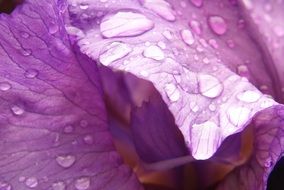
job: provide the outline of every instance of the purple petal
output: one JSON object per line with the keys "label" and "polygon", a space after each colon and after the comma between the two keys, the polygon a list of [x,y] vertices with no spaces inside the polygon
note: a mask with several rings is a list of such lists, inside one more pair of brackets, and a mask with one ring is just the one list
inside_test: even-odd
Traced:
{"label": "purple petal", "polygon": [[[77,36],[81,51],[102,64],[111,68],[129,72],[140,78],[151,81],[155,87],[160,93],[164,101],[173,115],[176,123],[183,135],[188,148],[196,159],[207,159],[213,155],[226,137],[243,130],[254,114],[263,109],[276,104],[271,98],[261,93],[254,85],[258,86],[263,91],[273,95],[277,94],[271,87],[276,83],[265,70],[265,60],[261,53],[259,46],[249,34],[240,13],[240,8],[235,1],[207,1],[203,3],[199,1],[183,2],[158,0],[154,1],[133,1],[115,2],[79,1],[73,0],[70,6],[70,12],[71,24],[67,29],[70,34]],[[261,86],[268,87],[264,91]]]}
{"label": "purple petal", "polygon": [[11,16],[0,14],[0,129],[0,189],[51,189],[55,190],[74,189],[82,190],[93,189],[142,189],[130,168],[123,164],[122,160],[115,149],[107,126],[105,108],[98,76],[98,71],[94,62],[79,52],[77,47],[71,47],[60,15],[64,10],[64,4],[57,4],[53,1],[27,0],[24,5],[17,8]]}
{"label": "purple petal", "polygon": [[267,109],[262,111],[255,116],[251,124],[253,128],[254,140],[253,145],[253,149],[251,155],[246,163],[234,169],[217,188],[221,190],[226,189],[236,190],[239,189],[245,190],[249,190],[253,189],[258,190],[266,189],[267,181],[269,175],[278,160],[282,157],[284,148],[283,138],[284,136],[284,125],[283,121],[284,115],[284,106],[278,106],[276,107]]}

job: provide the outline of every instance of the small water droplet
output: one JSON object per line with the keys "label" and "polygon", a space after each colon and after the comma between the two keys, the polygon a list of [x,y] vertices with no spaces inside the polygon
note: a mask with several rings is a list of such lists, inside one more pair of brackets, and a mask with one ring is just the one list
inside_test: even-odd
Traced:
{"label": "small water droplet", "polygon": [[217,41],[214,39],[209,39],[208,44],[209,42],[210,46],[216,49],[219,47]]}
{"label": "small water droplet", "polygon": [[194,40],[195,42],[193,35],[190,30],[184,29],[186,30],[181,30],[180,35],[181,33],[182,40],[183,40],[185,44],[190,45],[194,44]]}
{"label": "small water droplet", "polygon": [[249,73],[248,67],[245,65],[239,65],[237,68],[237,73],[241,76],[247,76]]}
{"label": "small water droplet", "polygon": [[227,31],[227,24],[223,17],[219,16],[210,16],[208,19],[208,23],[210,27],[215,34],[222,35],[226,33]]}
{"label": "small water droplet", "polygon": [[22,49],[20,50],[22,54],[22,55],[26,56],[30,56],[32,53],[32,51],[27,49]]}
{"label": "small water droplet", "polygon": [[165,84],[164,88],[167,95],[169,99],[173,102],[175,102],[179,100],[180,98],[180,92],[176,86],[177,85],[175,85],[172,83],[169,83]]}
{"label": "small water droplet", "polygon": [[72,125],[66,125],[64,128],[64,132],[67,133],[71,133],[75,130],[74,129]]}
{"label": "small water droplet", "polygon": [[203,0],[190,0],[193,5],[199,8],[202,6],[203,2]]}
{"label": "small water droplet", "polygon": [[205,74],[200,74],[198,75],[199,89],[200,93],[204,96],[210,98],[215,98],[219,96],[222,93],[223,89],[223,84],[215,77],[211,75]]}
{"label": "small water droplet", "polygon": [[1,182],[0,180],[0,190],[12,190],[12,186],[6,182]]}
{"label": "small water droplet", "polygon": [[143,54],[144,57],[153,59],[159,61],[163,60],[165,57],[163,50],[159,47],[155,45],[152,45],[144,49]]}
{"label": "small water droplet", "polygon": [[88,125],[88,121],[83,119],[83,120],[80,121],[80,126],[83,127],[87,127]]}
{"label": "small water droplet", "polygon": [[65,186],[64,182],[60,181],[58,182],[56,182],[52,184],[52,186],[53,190],[65,190],[66,186]]}
{"label": "small water droplet", "polygon": [[12,110],[13,114],[18,115],[18,116],[23,114],[24,113],[24,109],[23,109],[20,107],[16,105],[12,105],[14,106],[11,106],[11,112]]}
{"label": "small water droplet", "polygon": [[199,106],[195,103],[197,102],[191,102],[189,105],[192,111],[196,113],[198,110],[199,112]]}
{"label": "small water droplet", "polygon": [[25,39],[29,38],[30,35],[26,32],[21,32],[21,37],[25,38]]}
{"label": "small water droplet", "polygon": [[75,181],[75,188],[78,190],[87,190],[90,186],[90,182],[91,182],[89,177],[82,177],[78,179]]}
{"label": "small water droplet", "polygon": [[75,156],[70,155],[66,155],[64,156],[60,156],[56,157],[56,162],[62,167],[66,168],[70,167],[74,164],[76,160]]}
{"label": "small water droplet", "polygon": [[227,40],[227,43],[228,47],[233,48],[235,47],[235,44],[233,40]]}
{"label": "small water droplet", "polygon": [[48,30],[50,34],[55,34],[59,29],[58,25],[56,23],[52,22],[51,22],[49,26]]}
{"label": "small water droplet", "polygon": [[84,138],[84,142],[87,144],[93,144],[94,140],[93,142],[93,137],[90,135],[86,135]]}
{"label": "small water droplet", "polygon": [[24,74],[26,78],[27,78],[31,79],[36,77],[38,75],[38,71],[34,69],[29,69],[27,70],[26,70],[25,74]]}
{"label": "small water droplet", "polygon": [[210,111],[215,111],[216,109],[216,105],[214,104],[210,104],[209,107],[208,107]]}
{"label": "small water droplet", "polygon": [[171,31],[165,30],[167,31],[165,31],[162,33],[164,37],[168,40],[169,40],[173,39],[173,35]]}
{"label": "small water droplet", "polygon": [[201,25],[198,21],[194,20],[192,20],[189,24],[195,34],[200,35],[202,31],[201,30]]}
{"label": "small water droplet", "polygon": [[242,107],[237,107],[231,106],[233,107],[229,107],[227,111],[228,117],[231,123],[236,126],[238,127],[244,124],[248,119],[250,115],[250,110],[248,108]]}
{"label": "small water droplet", "polygon": [[82,3],[79,5],[80,9],[85,10],[89,8],[89,5],[84,3]]}
{"label": "small water droplet", "polygon": [[0,82],[0,90],[5,91],[10,90],[11,89],[11,85],[7,82]]}
{"label": "small water droplet", "polygon": [[238,23],[237,24],[239,28],[244,28],[245,26],[245,21],[242,19],[238,20]]}
{"label": "small water droplet", "polygon": [[38,183],[38,179],[35,177],[31,177],[27,178],[25,182],[26,186],[30,188],[34,188],[37,187]]}

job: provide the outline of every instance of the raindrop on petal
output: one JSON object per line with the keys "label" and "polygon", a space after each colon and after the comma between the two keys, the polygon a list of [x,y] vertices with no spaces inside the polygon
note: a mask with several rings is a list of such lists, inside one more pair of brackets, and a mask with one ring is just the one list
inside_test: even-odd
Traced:
{"label": "raindrop on petal", "polygon": [[147,47],[143,52],[143,56],[147,58],[149,58],[159,61],[163,60],[165,57],[163,50],[160,47],[154,45]]}
{"label": "raindrop on petal", "polygon": [[12,186],[6,182],[1,182],[0,180],[0,190],[12,190]]}
{"label": "raindrop on petal", "polygon": [[170,100],[170,101],[175,102],[179,100],[180,98],[180,92],[178,88],[172,83],[167,83],[164,87],[165,91],[167,95]]}
{"label": "raindrop on petal", "polygon": [[76,159],[75,156],[70,155],[66,155],[64,156],[60,156],[56,157],[56,162],[62,167],[66,168],[70,167],[74,164]]}
{"label": "raindrop on petal", "polygon": [[79,5],[80,9],[85,10],[89,8],[89,5],[84,3],[82,3]]}
{"label": "raindrop on petal", "polygon": [[35,177],[31,177],[27,178],[25,182],[26,186],[30,188],[34,188],[37,187],[38,183],[38,179]]}
{"label": "raindrop on petal", "polygon": [[250,115],[250,110],[248,108],[242,107],[237,107],[231,106],[233,107],[229,107],[227,111],[228,117],[230,121],[233,125],[238,126],[245,124],[246,120],[247,122]]}
{"label": "raindrop on petal", "polygon": [[64,132],[67,133],[71,133],[75,130],[74,129],[72,125],[66,125],[64,128]]}
{"label": "raindrop on petal", "polygon": [[25,38],[25,39],[29,38],[30,35],[26,32],[21,32],[21,37]]}
{"label": "raindrop on petal", "polygon": [[210,27],[215,34],[222,35],[226,33],[227,31],[227,24],[223,17],[219,16],[210,16],[208,19],[208,23]]}
{"label": "raindrop on petal", "polygon": [[87,190],[90,186],[90,178],[88,177],[82,177],[78,179],[75,181],[75,188],[78,190]]}
{"label": "raindrop on petal", "polygon": [[200,93],[204,96],[210,98],[215,98],[219,96],[222,93],[223,89],[223,84],[215,77],[211,75],[205,74],[200,74],[198,75],[199,89]]}
{"label": "raindrop on petal", "polygon": [[202,31],[201,30],[201,25],[198,21],[194,20],[189,23],[189,24],[195,34],[200,35]]}
{"label": "raindrop on petal", "polygon": [[92,136],[90,135],[86,135],[84,138],[84,142],[87,144],[93,144],[93,140],[94,141]]}
{"label": "raindrop on petal", "polygon": [[20,107],[16,105],[12,105],[14,106],[11,106],[11,111],[12,111],[14,115],[18,115],[18,116],[23,114],[24,113],[24,109],[23,109]]}
{"label": "raindrop on petal", "polygon": [[143,2],[143,6],[148,9],[153,11],[157,14],[163,18],[168,21],[175,21],[176,18],[173,10],[171,5],[167,1],[163,0],[142,0]]}
{"label": "raindrop on petal", "polygon": [[52,184],[52,186],[53,190],[65,190],[66,186],[64,183],[65,182],[60,181],[58,182],[56,182]]}
{"label": "raindrop on petal", "polygon": [[11,85],[7,82],[0,82],[0,90],[2,91],[6,91],[11,89]]}
{"label": "raindrop on petal", "polygon": [[30,79],[34,78],[38,75],[38,71],[34,69],[29,69],[24,73],[26,74],[24,74],[26,78],[30,78]]}
{"label": "raindrop on petal", "polygon": [[243,92],[242,92],[237,95],[237,98],[241,101],[249,103],[251,103],[255,102],[259,100],[261,96],[261,94],[256,91],[248,90]]}
{"label": "raindrop on petal", "polygon": [[200,7],[202,6],[203,2],[203,0],[190,0],[193,5],[199,8]]}
{"label": "raindrop on petal", "polygon": [[190,45],[194,44],[194,40],[195,41],[193,36],[190,30],[184,29],[186,30],[182,30],[181,33],[182,40],[186,43],[184,44]]}

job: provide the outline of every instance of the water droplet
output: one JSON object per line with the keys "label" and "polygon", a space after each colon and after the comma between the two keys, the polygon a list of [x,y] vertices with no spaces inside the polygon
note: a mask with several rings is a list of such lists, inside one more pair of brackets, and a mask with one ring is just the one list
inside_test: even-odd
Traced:
{"label": "water droplet", "polygon": [[219,96],[222,93],[223,89],[223,84],[215,77],[211,75],[205,74],[200,74],[198,75],[199,89],[200,93],[204,96],[210,98],[215,98]]}
{"label": "water droplet", "polygon": [[216,49],[219,47],[217,41],[214,39],[209,39],[208,44],[209,42],[210,46]]}
{"label": "water droplet", "polygon": [[166,1],[164,0],[144,0],[143,6],[148,9],[153,11],[158,15],[162,17],[164,19],[168,21],[175,21],[176,17],[171,5]]}
{"label": "water droplet", "polygon": [[32,53],[32,51],[27,49],[22,49],[20,50],[22,54],[22,55],[26,56],[30,56]]}
{"label": "water droplet", "polygon": [[75,188],[78,190],[85,190],[89,188],[90,186],[90,178],[88,177],[84,177],[77,179],[75,182]]}
{"label": "water droplet", "polygon": [[124,37],[140,35],[150,30],[154,27],[154,25],[153,21],[149,19],[145,16],[142,14],[130,12],[119,12],[115,14],[102,21],[100,25],[100,30],[102,35],[107,38],[118,37]]}
{"label": "water droplet", "polygon": [[200,35],[202,31],[201,30],[201,25],[198,21],[194,20],[189,23],[189,24],[195,34]]}
{"label": "water droplet", "polygon": [[52,186],[53,190],[65,190],[66,186],[65,186],[64,182],[60,181],[58,182],[56,182],[52,184]]}
{"label": "water droplet", "polygon": [[208,23],[210,27],[215,34],[222,35],[226,33],[227,31],[227,24],[223,17],[219,16],[210,16],[208,19]]}
{"label": "water droplet", "polygon": [[64,128],[64,132],[67,133],[71,133],[75,130],[74,129],[72,125],[66,125]]}
{"label": "water droplet", "polygon": [[37,187],[38,183],[38,179],[35,177],[30,177],[26,179],[25,183],[27,187],[33,188]]}
{"label": "water droplet", "polygon": [[233,107],[229,107],[227,111],[228,117],[230,121],[233,125],[238,126],[238,127],[244,124],[246,123],[244,122],[247,122],[250,115],[250,110],[247,108],[243,107],[239,107],[231,106]]}
{"label": "water droplet", "polygon": [[80,126],[85,128],[86,127],[88,126],[88,121],[86,120],[81,120],[80,122]]}
{"label": "water droplet", "polygon": [[189,107],[190,105],[191,110],[196,113],[198,110],[199,112],[199,106],[195,103],[197,102],[190,102]]}
{"label": "water droplet", "polygon": [[132,48],[128,45],[124,43],[120,42],[113,42],[105,48],[107,50],[105,50],[100,54],[99,59],[102,64],[106,66],[107,66],[113,62],[123,58],[129,54],[131,51],[132,53]]}
{"label": "water droplet", "polygon": [[0,90],[2,91],[6,91],[11,89],[11,85],[7,82],[0,82]]}
{"label": "water droplet", "polygon": [[203,58],[202,62],[206,64],[210,63],[210,60],[206,57],[204,58]]}
{"label": "water droplet", "polygon": [[245,26],[245,21],[242,19],[238,20],[238,23],[237,24],[239,28],[244,28]]}
{"label": "water droplet", "polygon": [[199,8],[202,6],[203,2],[203,0],[190,0],[193,5]]}
{"label": "water droplet", "polygon": [[273,165],[272,159],[269,157],[264,161],[264,167],[269,168]]}
{"label": "water droplet", "polygon": [[165,31],[162,33],[165,38],[169,40],[173,39],[173,35],[171,31],[165,30],[167,31]]}
{"label": "water droplet", "polygon": [[245,65],[239,65],[237,68],[237,73],[241,76],[246,76],[249,72],[248,67]]}
{"label": "water droplet", "polygon": [[30,78],[30,79],[34,78],[38,75],[38,71],[34,69],[29,69],[24,73],[26,74],[24,74],[26,78]]}
{"label": "water droplet", "polygon": [[145,49],[143,52],[143,56],[147,58],[149,58],[159,61],[163,60],[165,57],[163,50],[159,47],[155,45],[152,45],[146,48]]}
{"label": "water droplet", "polygon": [[235,47],[235,44],[233,40],[227,40],[227,43],[228,47],[233,48]]}
{"label": "water droplet", "polygon": [[194,44],[194,40],[195,41],[193,36],[190,30],[184,29],[186,30],[182,30],[181,33],[182,40],[188,45],[190,45]]}
{"label": "water droplet", "polygon": [[11,112],[12,110],[13,114],[18,115],[18,116],[23,114],[24,113],[24,109],[23,109],[20,107],[16,105],[12,105],[14,106],[11,106]]}
{"label": "water droplet", "polygon": [[12,190],[12,186],[6,182],[1,182],[0,180],[0,190]]}
{"label": "water droplet", "polygon": [[210,104],[208,107],[210,111],[215,111],[216,109],[216,105],[214,104]]}
{"label": "water droplet", "polygon": [[142,75],[144,77],[148,77],[149,75],[149,73],[147,71],[143,70],[141,72],[140,70],[140,75]]}
{"label": "water droplet", "polygon": [[164,87],[166,93],[169,99],[173,102],[175,102],[179,100],[180,98],[180,93],[177,87],[172,83],[167,83]]}
{"label": "water droplet", "polygon": [[162,49],[166,49],[166,44],[162,41],[160,41],[156,44]]}
{"label": "water droplet", "polygon": [[26,32],[21,32],[21,37],[25,38],[25,39],[29,38],[30,35]]}
{"label": "water droplet", "polygon": [[256,91],[248,90],[243,92],[242,92],[237,95],[237,98],[241,101],[249,103],[251,103],[255,102],[260,99],[261,95],[261,94]]}
{"label": "water droplet", "polygon": [[20,176],[18,180],[20,182],[24,182],[26,178],[27,177],[21,176]]}
{"label": "water droplet", "polygon": [[66,168],[70,167],[74,164],[76,159],[75,156],[69,155],[65,155],[67,156],[60,156],[56,157],[56,162],[62,167]]}
{"label": "water droplet", "polygon": [[92,136],[90,135],[86,135],[84,138],[84,142],[87,144],[93,144],[94,141]]}
{"label": "water droplet", "polygon": [[51,22],[49,26],[48,30],[50,34],[55,34],[59,29],[58,25],[56,23],[52,22]]}
{"label": "water droplet", "polygon": [[82,3],[79,5],[80,9],[85,10],[89,8],[89,5],[84,3]]}

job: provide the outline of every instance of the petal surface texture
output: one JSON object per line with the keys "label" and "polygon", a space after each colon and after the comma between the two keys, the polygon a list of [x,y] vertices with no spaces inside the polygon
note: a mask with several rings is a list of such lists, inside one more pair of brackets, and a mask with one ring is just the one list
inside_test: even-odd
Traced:
{"label": "petal surface texture", "polygon": [[[279,93],[279,89],[274,87],[278,80],[277,73],[266,69],[270,61],[269,56],[263,55],[259,43],[250,36],[248,26],[241,13],[241,5],[234,1],[173,1],[155,0],[138,2],[129,0],[123,1],[83,1],[69,0],[70,19],[69,33],[77,37],[81,51],[100,63],[116,70],[128,71],[138,77],[152,82],[154,86],[160,93],[164,101],[173,115],[176,123],[183,135],[188,149],[195,158],[203,160],[209,158],[214,154],[225,138],[243,130],[257,112],[278,103],[265,94],[270,94],[276,97]],[[110,35],[105,35],[106,30]],[[82,8],[82,4],[87,5]]]}
{"label": "petal surface texture", "polygon": [[18,7],[11,15],[1,14],[0,19],[0,190],[28,190],[32,189],[43,190],[84,190],[143,189],[130,168],[124,164],[114,147],[111,136],[108,130],[106,113],[100,85],[98,71],[95,63],[86,56],[81,53],[77,47],[71,45],[62,20],[62,14],[67,9],[63,1],[53,1],[27,0],[23,5]]}

